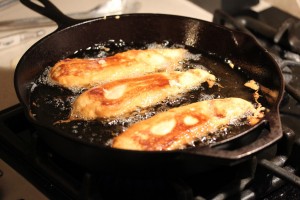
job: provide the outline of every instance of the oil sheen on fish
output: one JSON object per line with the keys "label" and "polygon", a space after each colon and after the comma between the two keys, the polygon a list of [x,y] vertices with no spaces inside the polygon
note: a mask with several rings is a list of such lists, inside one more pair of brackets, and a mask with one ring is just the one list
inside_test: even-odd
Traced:
{"label": "oil sheen on fish", "polygon": [[262,109],[256,109],[252,103],[240,98],[226,98],[224,99],[216,99],[199,102],[171,109],[165,112],[160,113],[146,120],[138,122],[130,127],[124,132],[117,136],[113,141],[112,147],[116,148],[134,150],[153,151],[170,150],[181,149],[194,142],[202,137],[215,132],[221,127],[225,127],[242,119],[246,118],[251,125],[258,122],[259,118],[263,117]]}
{"label": "oil sheen on fish", "polygon": [[174,97],[180,94],[191,90],[200,87],[201,83],[208,81],[209,86],[213,85],[215,80],[215,76],[204,70],[200,69],[192,69],[182,72],[183,71],[163,72],[150,74],[138,77],[118,80],[97,86],[86,91],[80,95],[73,103],[70,119],[76,119],[93,120],[99,118],[104,118],[121,117],[126,115],[141,108],[146,108],[154,105],[168,98]]}
{"label": "oil sheen on fish", "polygon": [[50,80],[54,83],[67,88],[89,88],[93,86],[107,82],[130,77],[134,77],[158,71],[172,71],[175,69],[183,67],[180,62],[184,60],[187,50],[181,48],[177,49],[166,49],[162,48],[160,49],[134,50],[129,50],[125,52],[119,53],[109,57],[104,58],[86,59],[81,59],[77,58],[71,59],[68,58],[60,61],[51,68],[49,75]]}

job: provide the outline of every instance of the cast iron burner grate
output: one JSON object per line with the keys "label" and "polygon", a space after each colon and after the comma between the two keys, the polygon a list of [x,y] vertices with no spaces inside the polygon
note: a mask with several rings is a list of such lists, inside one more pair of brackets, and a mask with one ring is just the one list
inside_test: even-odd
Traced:
{"label": "cast iron burner grate", "polygon": [[[220,10],[216,10],[214,14],[213,22],[222,25],[226,26],[229,28],[240,30],[250,35],[254,38],[265,48],[269,51],[281,68],[285,81],[285,90],[300,103],[300,86],[299,82],[300,76],[300,51],[299,47],[300,43],[300,20],[281,12],[274,8],[271,12],[276,12],[277,16],[283,16],[280,20],[281,24],[270,25],[267,17],[263,13],[259,15],[248,10],[232,15]],[[271,11],[266,11],[267,14]]]}

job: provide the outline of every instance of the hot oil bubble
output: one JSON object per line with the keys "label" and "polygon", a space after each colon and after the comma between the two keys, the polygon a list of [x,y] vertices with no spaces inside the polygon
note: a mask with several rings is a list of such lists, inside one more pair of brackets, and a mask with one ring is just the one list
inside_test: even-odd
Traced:
{"label": "hot oil bubble", "polygon": [[202,55],[203,54],[195,54],[188,52],[187,52],[185,56],[186,61],[187,60],[194,61],[199,61],[201,59]]}
{"label": "hot oil bubble", "polygon": [[92,133],[91,136],[95,138],[96,137],[99,135],[96,133]]}
{"label": "hot oil bubble", "polygon": [[74,96],[74,97],[78,95],[83,93],[83,92],[87,90],[87,88],[83,88],[71,87],[73,88],[68,88],[69,90],[73,92]]}
{"label": "hot oil bubble", "polygon": [[166,102],[164,109],[165,110],[167,110],[172,107],[176,107],[180,106],[183,102],[185,102],[189,99],[191,98],[184,96],[182,96],[182,97],[170,99]]}
{"label": "hot oil bubble", "polygon": [[54,84],[50,79],[49,81],[49,77],[48,75],[50,71],[51,67],[49,66],[47,67],[46,67],[42,74],[37,78],[33,84],[35,84],[35,88],[37,85],[44,84],[54,85]]}
{"label": "hot oil bubble", "polygon": [[167,40],[164,40],[162,44],[165,48],[166,47],[171,43]]}
{"label": "hot oil bubble", "polygon": [[163,44],[153,43],[151,43],[145,46],[147,47],[145,48],[150,49],[157,49],[163,48],[167,47]]}
{"label": "hot oil bubble", "polygon": [[68,96],[66,99],[66,103],[69,103],[69,105],[73,104],[77,97],[75,96]]}
{"label": "hot oil bubble", "polygon": [[97,53],[97,58],[103,58],[107,57],[107,52],[103,51],[99,51],[98,55]]}
{"label": "hot oil bubble", "polygon": [[72,128],[74,129],[76,129],[80,126],[76,125],[73,125]]}
{"label": "hot oil bubble", "polygon": [[54,98],[50,104],[51,104],[56,108],[62,111],[67,110],[68,110],[68,106],[66,106],[66,104],[64,100],[60,98]]}
{"label": "hot oil bubble", "polygon": [[127,116],[121,117],[117,119],[115,119],[109,122],[110,125],[120,125],[124,127],[127,127],[135,123],[149,118],[153,116],[156,112],[153,108],[149,108],[151,109],[143,110],[137,110],[131,113]]}
{"label": "hot oil bubble", "polygon": [[204,136],[202,137],[201,137],[200,141],[203,143],[207,142],[207,138],[208,137]]}
{"label": "hot oil bubble", "polygon": [[171,44],[173,43],[167,40],[165,40],[161,43],[157,43],[153,42],[155,43],[146,44],[146,49],[153,49],[168,48],[172,49],[173,48],[184,48],[184,45],[176,44]]}
{"label": "hot oil bubble", "polygon": [[126,42],[121,39],[120,39],[117,44],[118,47],[123,47],[127,45]]}
{"label": "hot oil bubble", "polygon": [[213,94],[209,94],[201,93],[198,98],[198,101],[203,101],[215,99],[215,95]]}
{"label": "hot oil bubble", "polygon": [[229,124],[233,126],[238,127],[248,124],[247,117],[245,116],[246,117],[242,117],[244,116],[240,117],[240,119],[236,119],[236,118],[231,119]]}
{"label": "hot oil bubble", "polygon": [[112,146],[113,142],[113,139],[108,140],[105,144],[105,146]]}
{"label": "hot oil bubble", "polygon": [[34,81],[33,83],[32,81],[30,90],[31,94],[35,89],[37,86],[38,88],[38,83],[37,85]]}

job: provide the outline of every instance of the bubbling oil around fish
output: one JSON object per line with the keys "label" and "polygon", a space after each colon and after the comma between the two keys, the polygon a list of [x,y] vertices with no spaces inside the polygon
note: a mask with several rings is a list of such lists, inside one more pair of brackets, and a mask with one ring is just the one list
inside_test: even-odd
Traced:
{"label": "bubbling oil around fish", "polygon": [[[106,43],[96,44],[92,47],[74,52],[74,54],[65,56],[69,58],[101,58],[113,55],[117,53],[133,49],[170,48],[186,48],[189,52],[185,60],[182,64],[184,70],[196,68],[200,68],[208,71],[215,75],[218,79],[218,84],[222,85],[222,88],[216,85],[211,88],[205,83],[191,91],[176,97],[170,98],[153,107],[146,109],[138,109],[126,117],[114,119],[89,121],[80,120],[76,120],[65,123],[55,123],[55,122],[68,119],[71,111],[72,105],[75,100],[85,89],[80,89],[74,88],[70,90],[56,85],[48,77],[50,66],[46,67],[44,72],[37,79],[32,85],[30,98],[31,106],[31,110],[36,119],[44,122],[79,139],[105,146],[110,146],[112,140],[115,136],[124,131],[131,125],[139,121],[147,119],[160,112],[166,111],[172,108],[200,101],[219,98],[234,97],[234,96],[241,97],[247,100],[252,100],[252,93],[242,88],[246,79],[238,73],[227,67],[229,65],[220,59],[216,58],[192,48],[172,43],[168,41],[161,43],[142,44],[130,43],[126,43],[122,40],[118,41],[111,40]],[[190,145],[206,145],[218,141],[218,138],[226,138],[227,135],[233,135],[240,130],[230,131],[230,128],[220,133],[210,135]],[[236,73],[234,81],[232,79],[232,73]]]}

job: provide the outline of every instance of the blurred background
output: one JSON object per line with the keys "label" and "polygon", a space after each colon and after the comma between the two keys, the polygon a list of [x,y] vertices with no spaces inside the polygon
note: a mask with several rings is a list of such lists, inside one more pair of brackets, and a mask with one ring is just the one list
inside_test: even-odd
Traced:
{"label": "blurred background", "polygon": [[300,0],[267,0],[265,1],[275,6],[276,7],[281,9],[297,17],[300,17]]}

